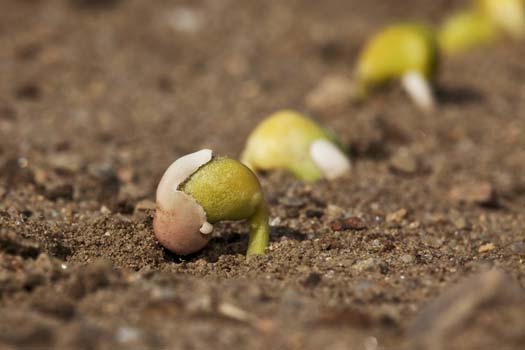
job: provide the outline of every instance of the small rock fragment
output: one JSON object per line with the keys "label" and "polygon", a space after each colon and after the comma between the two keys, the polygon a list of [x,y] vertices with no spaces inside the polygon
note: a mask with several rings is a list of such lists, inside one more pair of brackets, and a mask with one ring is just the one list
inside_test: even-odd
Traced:
{"label": "small rock fragment", "polygon": [[330,226],[333,231],[343,231],[344,229],[344,224],[343,220],[336,220],[331,222]]}
{"label": "small rock fragment", "polygon": [[421,225],[419,221],[413,221],[415,222],[411,222],[408,226],[408,228],[413,229],[418,229]]}
{"label": "small rock fragment", "polygon": [[402,221],[406,216],[407,215],[407,211],[404,207],[400,209],[395,212],[387,214],[386,221],[389,223],[398,223]]}
{"label": "small rock fragment", "polygon": [[100,213],[104,215],[108,215],[111,214],[111,210],[107,207],[104,204],[100,209]]}
{"label": "small rock fragment", "polygon": [[229,318],[242,322],[247,322],[255,319],[255,316],[240,308],[233,304],[229,303],[220,303],[217,308],[217,311],[222,315]]}
{"label": "small rock fragment", "polygon": [[390,169],[393,173],[403,175],[409,175],[413,174],[417,172],[419,167],[418,160],[410,151],[409,149],[405,148],[401,148],[394,154],[390,160]]}
{"label": "small rock fragment", "polygon": [[319,112],[337,109],[340,109],[346,105],[352,98],[354,91],[354,87],[353,83],[350,79],[336,75],[334,76],[330,76],[324,77],[321,81],[305,98],[306,105],[311,109]]}
{"label": "small rock fragment", "polygon": [[345,220],[346,227],[349,229],[360,230],[367,228],[367,226],[365,222],[360,218],[355,216],[351,217],[350,217]]}
{"label": "small rock fragment", "polygon": [[483,253],[491,251],[495,249],[497,247],[492,243],[482,244],[478,249],[478,253]]}
{"label": "small rock fragment", "polygon": [[376,260],[373,258],[367,258],[369,259],[362,260],[355,263],[352,267],[355,269],[359,272],[368,271],[372,270],[376,265]]}
{"label": "small rock fragment", "polygon": [[270,220],[269,225],[273,227],[279,226],[282,222],[281,218],[279,217],[274,217],[274,218]]}
{"label": "small rock fragment", "polygon": [[51,167],[56,170],[68,173],[76,173],[81,169],[83,165],[81,159],[77,156],[73,154],[65,153],[58,153],[51,156],[48,160]]}
{"label": "small rock fragment", "polygon": [[484,205],[495,204],[496,198],[495,191],[493,187],[489,182],[483,181],[476,181],[474,182],[466,183],[454,186],[451,190],[449,194],[450,199],[454,202],[458,203],[475,204]]}
{"label": "small rock fragment", "polygon": [[330,225],[332,230],[337,231],[342,231],[351,229],[356,230],[361,230],[367,228],[366,224],[361,218],[357,217],[353,216],[355,217],[351,217],[344,219],[339,219],[332,221]]}
{"label": "small rock fragment", "polygon": [[457,229],[461,230],[470,228],[470,225],[466,218],[462,217],[454,217],[453,219],[452,217],[452,222]]}

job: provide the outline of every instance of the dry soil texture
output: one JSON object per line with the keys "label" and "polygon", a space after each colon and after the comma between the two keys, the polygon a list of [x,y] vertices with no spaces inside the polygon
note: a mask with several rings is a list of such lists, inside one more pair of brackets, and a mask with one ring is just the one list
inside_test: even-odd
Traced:
{"label": "dry soil texture", "polygon": [[[192,349],[379,349],[402,348],[435,349],[523,349],[525,338],[525,44],[510,41],[443,61],[438,86],[440,108],[427,116],[413,107],[398,87],[382,92],[363,104],[331,103],[329,97],[312,106],[308,97],[326,77],[350,78],[357,54],[366,37],[389,22],[421,18],[436,23],[463,2],[443,0],[356,1],[113,0],[0,0],[0,348],[109,349],[169,348]],[[151,205],[157,183],[164,170],[176,157],[208,146],[220,154],[238,157],[249,131],[268,114],[280,108],[297,108],[337,131],[349,149],[353,164],[351,173],[336,181],[304,185],[282,171],[260,177],[271,209],[271,244],[268,254],[248,260],[243,256],[247,243],[245,222],[219,224],[209,245],[201,252],[182,258],[165,251],[153,238]]]}

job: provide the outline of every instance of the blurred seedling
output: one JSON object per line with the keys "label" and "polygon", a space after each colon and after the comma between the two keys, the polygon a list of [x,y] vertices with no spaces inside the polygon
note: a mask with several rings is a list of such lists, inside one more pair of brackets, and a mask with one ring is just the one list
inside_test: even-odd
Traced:
{"label": "blurred seedling", "polygon": [[521,39],[525,38],[525,0],[474,0],[476,9],[480,14],[485,16],[492,21],[497,28],[505,34],[514,38]]}
{"label": "blurred seedling", "polygon": [[416,105],[424,111],[432,111],[436,105],[432,86],[437,72],[439,60],[437,42],[435,34],[431,28],[421,24],[407,23],[390,26],[373,36],[366,44],[359,57],[355,73],[356,83],[355,97],[361,99],[367,97],[371,91],[394,81],[400,81],[404,89]]}
{"label": "blurred seedling", "polygon": [[517,39],[525,38],[525,0],[473,0],[471,7],[467,9],[454,14],[446,19],[439,31],[439,44],[442,51],[448,54],[453,54],[469,50],[478,47],[486,46],[505,36]]}
{"label": "blurred seedling", "polygon": [[257,126],[249,137],[242,155],[242,162],[255,171],[277,169],[285,169],[291,172],[301,180],[310,182],[325,178],[330,180],[338,177],[350,170],[350,162],[335,136],[328,130],[319,126],[311,119],[291,110],[282,110],[268,117]]}
{"label": "blurred seedling", "polygon": [[439,31],[438,37],[440,49],[446,54],[455,54],[459,52],[466,51],[478,47],[486,46],[495,41],[498,35],[497,29],[493,22],[486,17],[476,12],[468,11],[463,11],[452,15],[446,19]]}
{"label": "blurred seedling", "polygon": [[179,158],[167,169],[159,183],[156,194],[157,208],[153,224],[156,237],[163,246],[169,250],[180,255],[187,255],[202,249],[210,240],[214,223],[225,220],[239,220],[248,219],[250,224],[250,234],[247,255],[264,254],[269,241],[268,210],[258,179],[252,171],[238,161],[223,157],[214,157],[211,150],[205,149]]}

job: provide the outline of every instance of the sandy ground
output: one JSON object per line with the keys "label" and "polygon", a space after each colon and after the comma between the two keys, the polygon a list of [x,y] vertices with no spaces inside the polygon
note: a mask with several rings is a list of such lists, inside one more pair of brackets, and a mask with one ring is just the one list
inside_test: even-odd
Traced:
{"label": "sandy ground", "polygon": [[[421,18],[434,23],[463,2],[442,0],[370,1],[206,1],[0,0],[0,348],[111,349],[169,348],[288,349],[520,349],[525,343],[525,72],[525,44],[505,41],[491,48],[443,60],[439,86],[440,109],[428,115],[420,114],[397,87],[381,93],[362,105],[322,103],[312,107],[308,97],[326,77],[350,78],[358,51],[366,37],[388,22]],[[248,133],[263,117],[281,108],[296,108],[335,130],[349,149],[353,164],[351,173],[337,181],[302,184],[284,172],[273,172],[260,178],[271,209],[271,244],[268,255],[245,259],[247,224],[234,222],[218,225],[214,238],[203,251],[187,257],[174,256],[153,239],[151,207],[157,182],[167,166],[180,155],[207,147],[222,155],[238,158]]]}

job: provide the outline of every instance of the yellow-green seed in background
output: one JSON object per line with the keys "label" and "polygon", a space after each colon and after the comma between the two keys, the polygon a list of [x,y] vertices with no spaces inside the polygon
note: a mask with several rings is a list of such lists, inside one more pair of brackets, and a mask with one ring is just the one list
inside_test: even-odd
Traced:
{"label": "yellow-green seed in background", "polygon": [[364,95],[369,89],[398,79],[408,72],[417,72],[427,79],[432,80],[436,74],[438,63],[438,50],[435,35],[432,29],[425,25],[408,23],[390,26],[373,36],[366,44],[359,57],[356,70],[356,76],[359,88]]}
{"label": "yellow-green seed in background", "polygon": [[485,16],[493,22],[498,28],[508,35],[520,39],[525,37],[525,0],[474,0],[477,11],[482,15]]}
{"label": "yellow-green seed in background", "polygon": [[448,54],[452,54],[487,45],[493,42],[498,37],[498,32],[496,27],[490,19],[476,12],[470,11],[464,11],[454,14],[446,19],[439,32],[438,38],[440,47],[443,52]]}
{"label": "yellow-green seed in background", "polygon": [[321,179],[324,175],[312,159],[310,151],[312,143],[317,140],[326,140],[333,143],[339,147],[338,143],[332,133],[318,125],[311,119],[291,110],[284,110],[276,113],[263,120],[250,135],[242,155],[242,162],[254,170],[288,169],[298,178],[304,181],[313,181]]}

